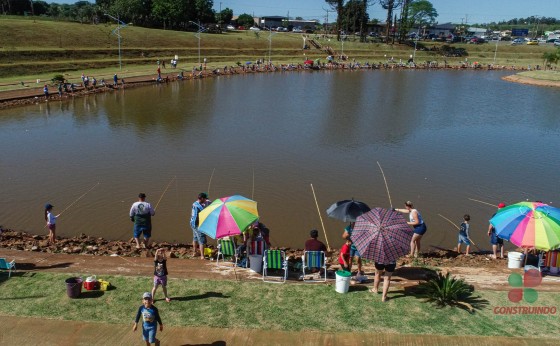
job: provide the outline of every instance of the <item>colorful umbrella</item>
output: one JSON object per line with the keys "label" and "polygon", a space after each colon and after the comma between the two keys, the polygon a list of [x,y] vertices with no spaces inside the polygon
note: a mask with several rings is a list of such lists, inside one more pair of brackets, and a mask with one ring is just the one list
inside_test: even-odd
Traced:
{"label": "colorful umbrella", "polygon": [[365,213],[357,218],[354,228],[352,232],[351,239],[362,257],[378,263],[387,264],[395,263],[398,258],[410,253],[410,242],[412,238],[413,232],[402,215],[395,211],[382,208],[375,208],[370,211]]}
{"label": "colorful umbrella", "polygon": [[538,202],[520,202],[500,209],[490,221],[496,230],[496,235],[501,238],[505,239],[518,246],[528,248],[534,248],[542,250],[548,250],[556,248],[560,245],[560,209]]}
{"label": "colorful umbrella", "polygon": [[202,232],[215,239],[233,235],[238,235],[259,218],[257,207],[257,202],[239,195],[229,196],[217,199],[199,213],[199,230]]}
{"label": "colorful umbrella", "polygon": [[348,200],[339,201],[331,205],[326,211],[328,216],[337,219],[341,220],[345,222],[352,221],[356,221],[356,218],[366,212],[370,211],[371,209],[368,205],[362,202],[356,201],[354,199]]}

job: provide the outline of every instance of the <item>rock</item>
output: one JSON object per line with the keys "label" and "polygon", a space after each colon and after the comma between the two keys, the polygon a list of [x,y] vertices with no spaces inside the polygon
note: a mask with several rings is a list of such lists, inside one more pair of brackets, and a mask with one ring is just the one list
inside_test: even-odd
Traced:
{"label": "rock", "polygon": [[80,253],[82,250],[82,248],[80,247],[75,247],[72,249],[72,253]]}
{"label": "rock", "polygon": [[33,246],[31,249],[31,251],[39,251],[39,247],[37,246]]}
{"label": "rock", "polygon": [[169,258],[178,258],[178,256],[173,252],[172,251],[169,255]]}
{"label": "rock", "polygon": [[41,239],[41,236],[39,235],[33,235],[32,238],[36,240]]}

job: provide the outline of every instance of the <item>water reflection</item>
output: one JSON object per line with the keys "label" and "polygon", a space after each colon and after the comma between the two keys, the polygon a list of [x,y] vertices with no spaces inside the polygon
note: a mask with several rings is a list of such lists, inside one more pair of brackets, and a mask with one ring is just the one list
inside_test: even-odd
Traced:
{"label": "water reflection", "polygon": [[[503,73],[467,71],[336,71],[322,73],[308,72],[248,75],[188,81],[121,90],[0,111],[0,134],[4,149],[0,155],[3,198],[0,202],[0,219],[5,227],[40,231],[44,223],[37,211],[47,200],[62,208],[98,181],[100,186],[68,213],[60,227],[61,232],[87,233],[127,238],[131,229],[126,215],[138,192],[143,191],[155,203],[173,175],[178,177],[163,199],[154,222],[156,239],[190,241],[187,223],[189,208],[197,193],[208,190],[213,198],[239,193],[258,200],[263,222],[269,226],[278,245],[301,246],[311,228],[321,228],[309,183],[313,182],[322,211],[335,201],[354,197],[372,206],[390,206],[376,161],[382,162],[396,207],[409,198],[420,208],[430,227],[426,244],[452,246],[457,237],[438,213],[458,222],[464,213],[471,213],[475,241],[487,242],[484,232],[488,218],[494,210],[468,198],[492,202],[537,199],[560,204],[558,191],[554,184],[560,163],[556,149],[560,146],[558,110],[560,93],[557,89],[537,88],[504,82],[499,78]],[[331,246],[338,247],[343,224],[332,219],[324,219]],[[92,213],[104,216],[99,222],[90,222]]]}

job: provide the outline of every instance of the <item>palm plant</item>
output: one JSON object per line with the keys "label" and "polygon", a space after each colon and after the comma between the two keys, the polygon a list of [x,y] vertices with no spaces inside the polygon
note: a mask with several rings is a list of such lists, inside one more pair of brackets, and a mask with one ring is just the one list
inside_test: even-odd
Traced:
{"label": "palm plant", "polygon": [[474,288],[463,280],[452,276],[449,272],[446,274],[438,273],[436,274],[426,282],[419,285],[418,290],[421,297],[426,298],[427,301],[435,303],[438,307],[451,306],[455,306],[467,310],[472,313],[480,304],[484,304],[484,301],[479,298],[481,297],[473,297]]}

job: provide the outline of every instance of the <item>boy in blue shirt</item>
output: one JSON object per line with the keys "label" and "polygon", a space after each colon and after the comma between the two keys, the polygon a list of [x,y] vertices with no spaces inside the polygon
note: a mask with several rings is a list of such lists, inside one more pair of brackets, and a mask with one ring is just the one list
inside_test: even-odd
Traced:
{"label": "boy in blue shirt", "polygon": [[143,305],[139,307],[135,320],[133,331],[136,331],[138,323],[141,316],[143,321],[142,325],[143,335],[143,340],[145,340],[147,346],[148,346],[153,342],[156,346],[160,346],[160,341],[156,338],[157,326],[158,322],[160,327],[160,331],[163,331],[163,325],[157,308],[153,305],[152,296],[148,291],[143,294]]}
{"label": "boy in blue shirt", "polygon": [[461,251],[460,247],[463,242],[466,246],[466,250],[465,255],[469,256],[470,247],[471,243],[469,235],[469,227],[470,215],[465,213],[464,217],[464,221],[460,226],[458,238],[458,242],[457,251],[460,255]]}

